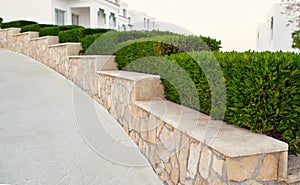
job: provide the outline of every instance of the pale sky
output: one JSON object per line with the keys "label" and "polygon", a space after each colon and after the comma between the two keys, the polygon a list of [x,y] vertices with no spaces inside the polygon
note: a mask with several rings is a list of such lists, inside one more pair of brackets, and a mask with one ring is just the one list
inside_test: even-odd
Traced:
{"label": "pale sky", "polygon": [[229,51],[233,50],[240,51],[255,49],[256,43],[256,28],[259,23],[266,22],[268,12],[269,12],[273,4],[281,0],[123,0],[129,5],[129,9],[141,10],[151,16],[155,17],[157,21],[160,21],[174,24],[184,28],[192,32],[193,34],[213,37],[222,41],[222,46],[224,51]]}

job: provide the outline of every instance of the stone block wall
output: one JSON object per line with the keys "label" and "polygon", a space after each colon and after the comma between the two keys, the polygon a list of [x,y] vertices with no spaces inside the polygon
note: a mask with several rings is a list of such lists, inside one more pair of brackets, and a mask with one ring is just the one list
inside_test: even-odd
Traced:
{"label": "stone block wall", "polygon": [[50,45],[48,48],[47,65],[56,71],[65,76],[68,76],[69,68],[69,56],[70,56],[78,55],[79,51],[82,49],[80,43],[62,43],[64,44],[60,44]]}
{"label": "stone block wall", "polygon": [[11,45],[11,50],[12,50],[19,53],[29,56],[30,52],[31,52],[28,48],[32,47],[31,46],[31,42],[29,41],[33,38],[35,38],[39,37],[39,33],[37,32],[26,32],[24,33],[14,34],[12,37],[13,41]]}
{"label": "stone block wall", "polygon": [[58,38],[50,36],[38,38],[36,33],[32,32],[19,34],[20,28],[0,29],[0,48],[4,48],[19,52],[42,62],[75,83],[97,101],[102,104],[121,125],[130,136],[150,162],[155,172],[165,184],[254,184],[287,184],[287,171],[288,145],[284,143],[266,136],[257,134],[219,122],[211,120],[209,116],[165,100],[163,89],[159,76],[121,71],[116,71],[117,68],[113,56],[76,56],[81,49],[81,45],[77,43],[70,43],[58,44]]}
{"label": "stone block wall", "polygon": [[59,38],[56,36],[44,36],[46,37],[41,37],[35,38],[30,40],[32,50],[29,50],[29,57],[30,57],[47,65],[48,63],[48,54],[47,49],[48,51],[48,46],[58,44],[59,42]]}
{"label": "stone block wall", "polygon": [[[215,130],[208,130],[208,123],[214,124],[209,117],[188,108],[170,102],[163,99],[163,90],[158,76],[120,71],[107,71],[105,72],[98,72],[98,101],[117,119],[124,129],[131,137],[138,146],[141,152],[147,157],[156,173],[157,173],[164,184],[278,184],[283,183],[287,176],[287,154],[288,146],[284,143],[262,135],[254,134],[248,131],[230,126],[223,123],[217,123],[219,127],[218,133],[213,137],[208,137],[204,138],[204,136],[210,136]],[[244,147],[248,147],[248,150],[244,151]],[[141,97],[146,92],[150,93]],[[213,138],[213,142],[208,141]]]}
{"label": "stone block wall", "polygon": [[69,57],[68,68],[66,66],[64,74],[67,76],[68,80],[69,79],[86,92],[92,97],[96,97],[98,90],[96,74],[96,71],[107,70],[117,70],[117,66],[115,62],[114,61],[114,56],[108,56],[110,55],[106,56],[71,56]]}
{"label": "stone block wall", "polygon": [[13,39],[13,35],[16,34],[20,33],[21,29],[19,28],[9,28],[7,29],[0,29],[0,48],[6,48],[4,49],[14,50],[12,49]]}

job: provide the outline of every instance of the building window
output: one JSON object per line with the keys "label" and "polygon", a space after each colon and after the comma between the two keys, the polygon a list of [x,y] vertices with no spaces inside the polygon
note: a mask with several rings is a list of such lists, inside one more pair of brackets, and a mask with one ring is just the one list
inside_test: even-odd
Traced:
{"label": "building window", "polygon": [[79,15],[73,14],[72,15],[72,25],[79,25]]}
{"label": "building window", "polygon": [[270,27],[271,31],[271,40],[273,40],[274,34],[274,17],[271,17]]}
{"label": "building window", "polygon": [[99,9],[98,13],[99,21],[100,26],[102,26],[106,24],[106,17],[105,10],[103,9]]}
{"label": "building window", "polygon": [[126,9],[123,9],[123,16],[126,17],[127,15]]}
{"label": "building window", "polygon": [[65,20],[64,22],[65,16],[65,12],[61,10],[55,9],[55,19],[56,25],[64,25],[64,24]]}
{"label": "building window", "polygon": [[117,26],[115,14],[114,13],[110,13],[109,19],[110,21],[110,28],[115,28]]}
{"label": "building window", "polygon": [[151,20],[147,19],[147,28],[149,31],[150,27],[150,21]]}

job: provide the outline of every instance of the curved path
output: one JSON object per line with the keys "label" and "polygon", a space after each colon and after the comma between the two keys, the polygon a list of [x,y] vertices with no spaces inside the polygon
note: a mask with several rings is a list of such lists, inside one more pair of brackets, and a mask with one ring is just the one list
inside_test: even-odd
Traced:
{"label": "curved path", "polygon": [[[88,96],[59,74],[43,65],[27,57],[5,50],[0,50],[0,184],[20,184],[24,185],[55,184],[72,184],[77,185],[82,184],[86,185],[101,184],[105,185],[114,184],[129,184],[133,185],[148,184],[162,184],[147,161],[116,121],[99,105],[94,103]],[[93,105],[94,111],[89,108],[86,104]],[[96,145],[90,143],[89,140],[97,141]],[[145,164],[139,167],[134,164]],[[121,143],[127,147],[119,147]],[[99,119],[95,118],[96,113]],[[74,105],[74,95],[76,100]]]}

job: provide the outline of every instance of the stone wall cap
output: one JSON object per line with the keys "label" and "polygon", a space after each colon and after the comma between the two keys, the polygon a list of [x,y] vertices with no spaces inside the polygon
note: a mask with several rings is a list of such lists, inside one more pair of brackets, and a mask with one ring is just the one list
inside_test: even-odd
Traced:
{"label": "stone wall cap", "polygon": [[142,79],[160,79],[160,76],[147,74],[134,72],[120,71],[98,71],[95,73],[100,74],[115,77],[116,77],[129,80],[132,81],[138,81]]}
{"label": "stone wall cap", "polygon": [[136,105],[141,108],[152,114],[173,127],[194,138],[225,155],[232,158],[237,157],[271,153],[288,151],[288,144],[265,135],[253,133],[247,130],[226,124],[222,121],[211,120],[209,116],[181,105],[165,100],[156,100],[152,101],[137,101]]}
{"label": "stone wall cap", "polygon": [[61,43],[48,46],[49,48],[54,47],[61,47],[71,45],[81,45],[81,43],[69,42],[65,43]]}
{"label": "stone wall cap", "polygon": [[21,28],[13,27],[9,27],[11,28],[0,29],[0,32],[3,32],[12,30],[16,29],[14,30],[21,30]]}
{"label": "stone wall cap", "polygon": [[69,56],[69,59],[90,59],[105,58],[115,58],[115,56],[113,55],[80,55],[76,56]]}
{"label": "stone wall cap", "polygon": [[58,38],[58,36],[42,36],[44,37],[39,37],[30,39],[31,41],[42,40],[53,38]]}
{"label": "stone wall cap", "polygon": [[26,35],[35,34],[39,33],[40,32],[25,32],[21,33],[17,33],[12,35],[14,37]]}

